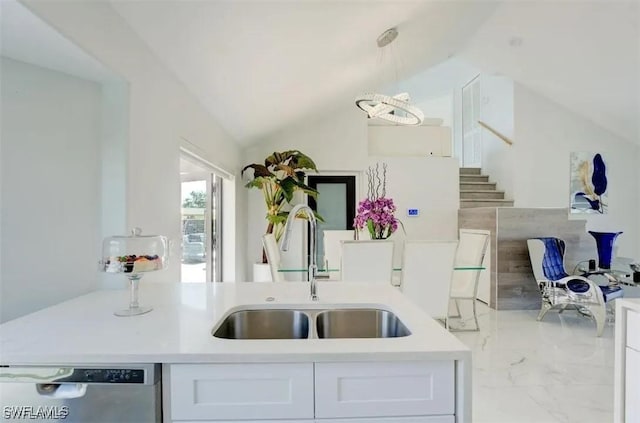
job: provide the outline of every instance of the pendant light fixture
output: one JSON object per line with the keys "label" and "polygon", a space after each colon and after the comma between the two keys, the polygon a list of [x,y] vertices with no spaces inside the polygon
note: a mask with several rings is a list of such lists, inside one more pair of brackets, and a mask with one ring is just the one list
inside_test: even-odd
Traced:
{"label": "pendant light fixture", "polygon": [[[357,96],[355,100],[356,106],[365,112],[370,119],[375,118],[382,119],[400,125],[420,125],[424,119],[424,115],[420,109],[409,104],[410,100],[409,94],[405,92],[391,96],[383,94],[373,93],[367,93]],[[387,46],[397,38],[398,32],[396,28],[392,28],[383,32],[377,39],[377,44],[379,48],[383,48]]]}

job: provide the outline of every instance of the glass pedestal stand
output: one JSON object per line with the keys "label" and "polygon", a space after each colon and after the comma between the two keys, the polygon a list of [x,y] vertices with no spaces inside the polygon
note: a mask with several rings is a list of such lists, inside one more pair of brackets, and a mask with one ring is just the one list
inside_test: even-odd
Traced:
{"label": "glass pedestal stand", "polygon": [[126,276],[129,280],[130,288],[130,300],[128,309],[120,310],[114,312],[115,315],[123,317],[139,315],[144,314],[149,312],[154,309],[149,306],[144,307],[139,305],[138,298],[139,281],[143,276],[140,274],[131,274]]}

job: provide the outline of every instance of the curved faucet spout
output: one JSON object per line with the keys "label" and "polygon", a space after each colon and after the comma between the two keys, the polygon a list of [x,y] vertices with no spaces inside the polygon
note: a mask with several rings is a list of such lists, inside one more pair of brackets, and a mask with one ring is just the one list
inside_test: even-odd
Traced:
{"label": "curved faucet spout", "polygon": [[316,233],[317,221],[312,209],[307,204],[298,204],[290,210],[285,226],[284,237],[281,246],[281,251],[288,251],[292,229],[292,222],[298,213],[304,210],[309,220],[311,226],[310,243],[310,263],[308,271],[308,280],[310,283],[310,296],[312,301],[318,301],[316,280],[317,266],[316,262],[317,250],[317,244]]}

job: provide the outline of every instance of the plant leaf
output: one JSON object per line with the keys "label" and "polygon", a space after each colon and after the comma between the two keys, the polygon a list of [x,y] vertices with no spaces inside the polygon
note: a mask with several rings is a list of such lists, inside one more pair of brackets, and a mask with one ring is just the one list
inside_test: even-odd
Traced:
{"label": "plant leaf", "polygon": [[275,177],[275,175],[266,167],[262,165],[258,164],[251,164],[246,166],[242,169],[242,173],[243,173],[248,169],[250,168],[254,170],[254,178],[261,177]]}
{"label": "plant leaf", "polygon": [[373,221],[370,219],[368,219],[367,222],[367,227],[369,232],[371,236],[371,239],[375,239],[375,229]]}
{"label": "plant leaf", "polygon": [[290,166],[283,164],[279,164],[274,167],[276,168],[274,169],[283,171],[289,176],[294,176],[295,174],[294,169]]}
{"label": "plant leaf", "polygon": [[300,169],[309,169],[317,171],[316,165],[311,158],[304,154],[299,151],[295,151],[295,154],[292,155],[292,159],[290,164],[293,168]]}
{"label": "plant leaf", "polygon": [[288,203],[292,200],[295,189],[296,191],[297,184],[296,186],[296,181],[291,177],[287,177],[280,182],[280,185],[285,198]]}
{"label": "plant leaf", "polygon": [[310,187],[299,181],[292,178],[293,183],[295,184],[296,188],[301,190],[306,194],[314,198],[317,198],[318,191],[317,190]]}
{"label": "plant leaf", "polygon": [[250,181],[246,184],[245,183],[245,187],[250,188],[257,188],[261,189],[263,188],[263,184],[264,182],[262,178],[257,178]]}
{"label": "plant leaf", "polygon": [[324,223],[325,221],[323,217],[318,213],[315,211],[313,212],[315,217],[317,221]]}
{"label": "plant leaf", "polygon": [[267,216],[267,220],[275,225],[278,224],[283,224],[287,221],[288,214],[287,212],[285,216],[281,213],[277,214],[279,215],[269,215]]}

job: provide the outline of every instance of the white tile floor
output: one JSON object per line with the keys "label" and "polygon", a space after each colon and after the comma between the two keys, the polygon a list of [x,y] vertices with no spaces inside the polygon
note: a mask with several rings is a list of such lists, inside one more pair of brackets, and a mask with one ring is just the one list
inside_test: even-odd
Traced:
{"label": "white tile floor", "polygon": [[537,311],[496,311],[478,303],[479,320],[481,331],[477,332],[456,332],[455,335],[473,350],[473,423],[605,423],[613,421],[613,386],[614,328],[613,323],[608,323],[601,338],[596,337],[595,323],[570,309],[559,315],[556,311],[549,311],[542,322],[536,322]]}

